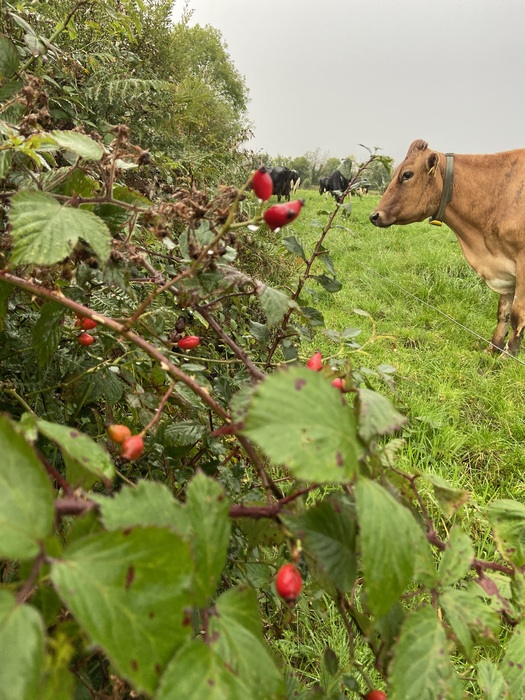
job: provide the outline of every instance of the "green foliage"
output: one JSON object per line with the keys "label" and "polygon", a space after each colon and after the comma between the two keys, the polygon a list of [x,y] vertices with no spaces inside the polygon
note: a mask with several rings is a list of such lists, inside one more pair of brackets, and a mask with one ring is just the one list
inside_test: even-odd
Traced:
{"label": "green foliage", "polygon": [[[369,278],[349,267],[350,253],[363,243],[350,231],[366,218],[365,209],[302,192],[307,204],[279,241],[263,227],[264,206],[248,190],[251,166],[237,147],[244,134],[247,91],[215,29],[169,24],[170,2],[59,3],[20,3],[2,18],[0,42],[0,174],[5,188],[0,233],[0,439],[5,453],[0,465],[0,695],[15,699],[127,698],[138,693],[145,698],[362,698],[373,684],[386,688],[390,698],[521,698],[525,687],[523,539],[525,512],[519,502],[501,496],[485,509],[468,505],[469,490],[435,472],[446,424],[407,407],[392,361],[392,335],[377,330]],[[278,568],[293,560],[302,574],[303,590],[295,604],[279,599],[273,583]],[[378,167],[387,172],[390,160],[371,151],[368,162],[352,165],[353,187],[365,176],[382,188]],[[145,448],[132,457],[105,435],[107,424],[124,423]],[[313,182],[327,162],[318,151],[289,163]],[[344,324],[326,320],[352,285],[362,297],[344,305]],[[319,372],[304,366],[314,337],[325,355]],[[357,365],[365,351],[388,348],[373,368]],[[390,273],[390,247],[375,239],[374,254]],[[178,340],[196,334],[200,342],[191,350],[181,350]],[[424,449],[415,450],[413,437],[418,428],[428,436]],[[346,326],[349,309],[370,332]],[[84,346],[76,341],[84,323],[94,342]],[[338,632],[338,647],[320,635],[327,627]],[[430,398],[448,406],[441,386]],[[214,187],[218,179],[243,186]],[[159,150],[155,165],[145,147]],[[433,280],[424,280],[424,290],[434,293]],[[457,365],[460,385],[467,363]],[[382,319],[392,311],[389,295]]]}

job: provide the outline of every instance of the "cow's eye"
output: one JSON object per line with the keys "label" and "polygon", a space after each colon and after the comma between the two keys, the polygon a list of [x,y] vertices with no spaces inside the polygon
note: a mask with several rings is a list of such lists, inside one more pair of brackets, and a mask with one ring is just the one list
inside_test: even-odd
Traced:
{"label": "cow's eye", "polygon": [[403,172],[401,177],[402,181],[405,181],[411,179],[413,176],[413,172],[409,170]]}

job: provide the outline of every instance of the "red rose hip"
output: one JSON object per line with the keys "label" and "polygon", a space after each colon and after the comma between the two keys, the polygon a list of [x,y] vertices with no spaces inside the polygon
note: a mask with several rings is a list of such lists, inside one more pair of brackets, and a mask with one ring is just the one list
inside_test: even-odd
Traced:
{"label": "red rose hip", "polygon": [[290,604],[295,602],[301,591],[302,587],[302,581],[300,572],[294,564],[289,563],[282,566],[278,571],[275,583],[278,595],[285,601]]}
{"label": "red rose hip", "polygon": [[113,424],[108,426],[106,430],[108,435],[110,439],[117,443],[123,443],[127,438],[131,437],[131,430],[126,425],[118,424]]}
{"label": "red rose hip", "polygon": [[200,343],[200,337],[193,335],[189,335],[191,336],[186,336],[178,340],[177,344],[179,348],[184,349],[193,349],[197,347]]}
{"label": "red rose hip", "polygon": [[144,444],[143,439],[141,435],[132,435],[123,441],[121,448],[121,456],[126,459],[133,461],[139,458],[143,452]]}
{"label": "red rose hip", "polygon": [[79,327],[83,330],[90,330],[94,329],[97,325],[97,323],[91,319],[89,318],[78,318],[76,322],[75,321],[75,326]]}
{"label": "red rose hip", "polygon": [[254,174],[252,181],[252,187],[257,197],[261,200],[266,201],[271,197],[273,190],[273,182],[270,175],[264,166],[261,166]]}
{"label": "red rose hip", "polygon": [[387,696],[383,691],[379,690],[371,690],[373,691],[369,691],[365,697],[365,700],[387,700]]}
{"label": "red rose hip", "polygon": [[77,339],[80,344],[84,346],[88,346],[92,344],[95,340],[95,338],[87,333],[82,333]]}
{"label": "red rose hip", "polygon": [[323,365],[322,360],[322,356],[321,352],[317,351],[310,357],[306,364],[306,366],[314,371],[320,371]]}
{"label": "red rose hip", "polygon": [[264,220],[272,231],[276,231],[294,220],[299,214],[304,203],[304,200],[296,200],[286,203],[273,205],[266,210],[263,216]]}

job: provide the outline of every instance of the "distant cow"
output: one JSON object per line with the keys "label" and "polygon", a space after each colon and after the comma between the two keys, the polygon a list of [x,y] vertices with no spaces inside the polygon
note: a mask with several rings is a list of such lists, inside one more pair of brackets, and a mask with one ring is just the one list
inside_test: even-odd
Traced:
{"label": "distant cow", "polygon": [[291,192],[295,193],[297,190],[301,181],[298,171],[292,169],[291,171],[290,169],[290,178]]}
{"label": "distant cow", "polygon": [[292,171],[288,167],[278,166],[267,169],[272,179],[273,185],[273,194],[277,196],[278,203],[283,196],[288,201],[290,201],[290,197],[292,177]]}
{"label": "distant cow", "polygon": [[349,183],[349,180],[341,174],[340,170],[336,170],[328,177],[320,179],[320,186],[319,191],[321,195],[324,192],[329,192],[334,195],[339,202],[342,194],[345,191]]}
{"label": "distant cow", "polygon": [[[470,155],[446,154],[431,150],[425,141],[417,140],[412,143],[404,160],[397,169],[391,182],[370,217],[372,224],[381,227],[418,222],[428,217],[435,223],[445,222],[456,234],[466,260],[491,289],[500,295],[497,318],[497,325],[488,350],[498,351],[505,350],[514,355],[518,352],[525,324],[525,149],[516,150],[487,155]],[[511,327],[508,343],[504,344]]]}

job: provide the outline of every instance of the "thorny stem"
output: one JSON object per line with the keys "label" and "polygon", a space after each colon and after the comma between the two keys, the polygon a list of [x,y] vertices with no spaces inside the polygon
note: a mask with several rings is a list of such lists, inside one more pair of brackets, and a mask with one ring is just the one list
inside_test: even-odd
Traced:
{"label": "thorny stem", "polygon": [[162,398],[155,412],[155,414],[151,421],[147,425],[140,433],[141,436],[144,436],[155,424],[160,418],[163,409],[167,401],[173,392],[175,385],[174,381]]}
{"label": "thorny stem", "polygon": [[17,604],[22,604],[31,596],[40,570],[46,559],[45,553],[42,548],[34,561],[31,571],[23,586],[17,594],[16,597]]}

